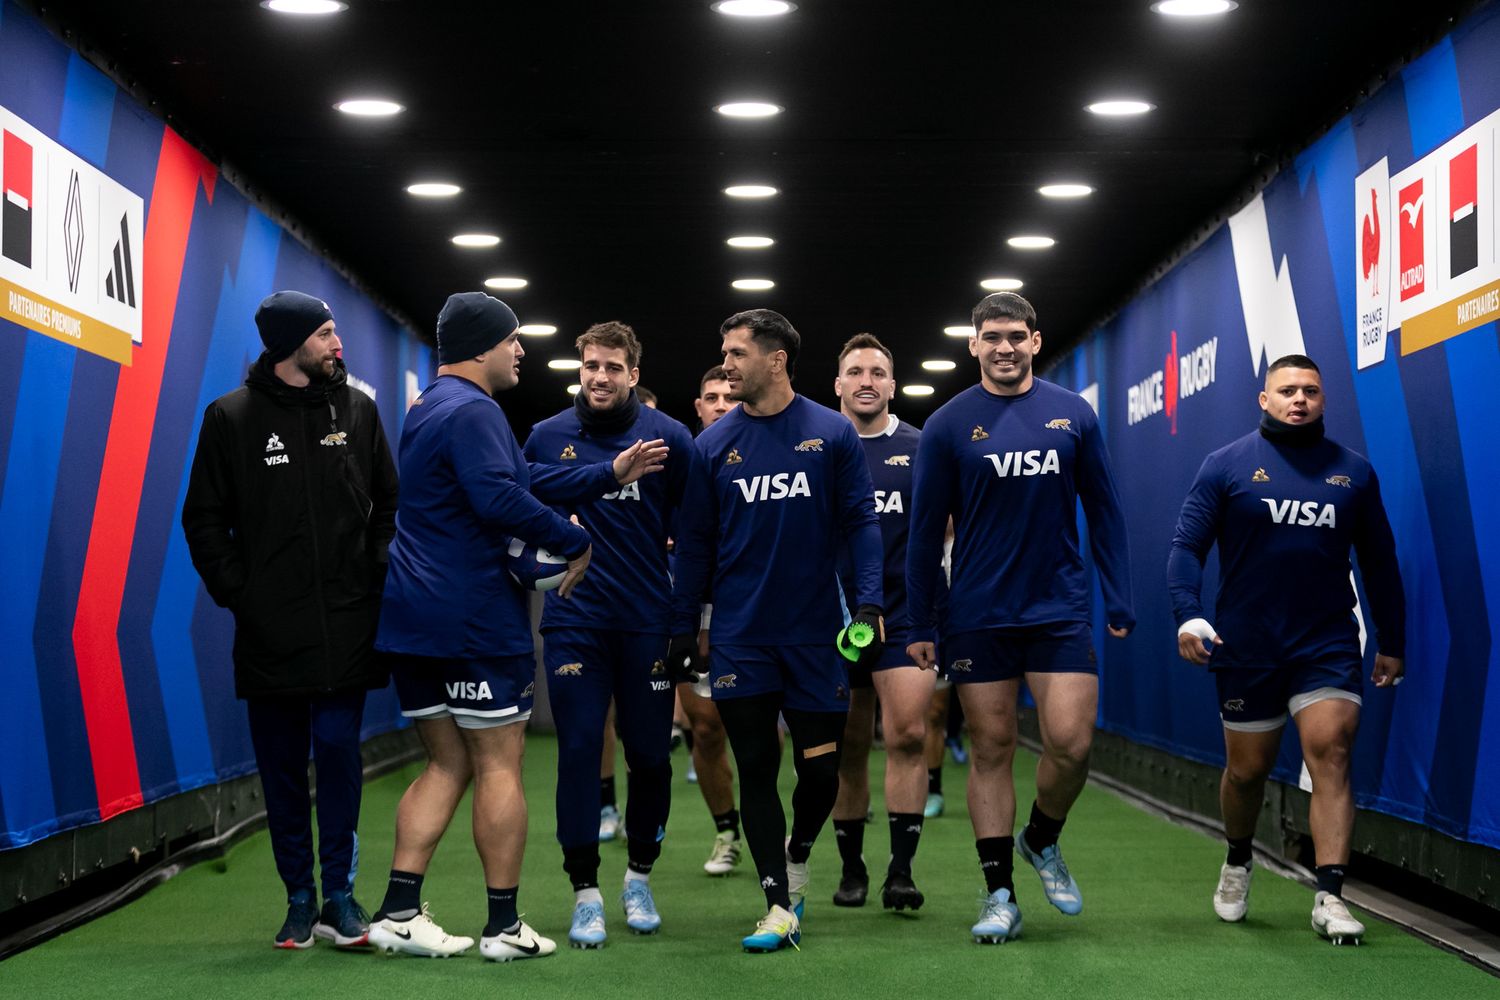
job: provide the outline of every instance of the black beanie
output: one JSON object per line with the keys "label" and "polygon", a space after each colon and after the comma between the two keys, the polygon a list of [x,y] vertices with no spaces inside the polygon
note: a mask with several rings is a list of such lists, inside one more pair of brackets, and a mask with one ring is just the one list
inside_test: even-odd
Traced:
{"label": "black beanie", "polygon": [[269,363],[275,364],[289,357],[320,327],[334,317],[325,302],[318,298],[298,291],[284,290],[273,293],[261,302],[254,316]]}
{"label": "black beanie", "polygon": [[483,292],[464,292],[450,295],[439,315],[436,332],[440,364],[452,364],[469,360],[487,351],[509,336],[519,325],[517,317],[507,304]]}

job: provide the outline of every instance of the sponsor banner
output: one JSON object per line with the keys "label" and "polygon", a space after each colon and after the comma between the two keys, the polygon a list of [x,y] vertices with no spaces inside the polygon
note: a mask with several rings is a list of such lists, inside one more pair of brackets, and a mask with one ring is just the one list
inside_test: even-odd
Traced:
{"label": "sponsor banner", "polygon": [[1391,235],[1397,228],[1393,214],[1387,158],[1383,158],[1356,179],[1355,192],[1355,258],[1357,263],[1356,301],[1358,316],[1357,367],[1362,370],[1385,359],[1390,313]]}
{"label": "sponsor banner", "polygon": [[1403,356],[1436,344],[1478,327],[1500,319],[1500,279],[1462,297],[1420,315],[1409,318],[1402,324],[1401,352]]}
{"label": "sponsor banner", "polygon": [[141,297],[143,282],[143,199],[75,155],[6,108],[0,107],[0,280],[5,286],[5,316],[24,326],[127,365],[131,363],[130,345],[142,342]]}
{"label": "sponsor banner", "polygon": [[[1179,353],[1179,331],[1171,330],[1170,345],[1161,368],[1128,387],[1125,396],[1127,425],[1134,426],[1158,414],[1165,414],[1170,435],[1178,434],[1178,416],[1182,401],[1208,389],[1216,381],[1218,337],[1212,337],[1204,342]],[[1097,384],[1094,384],[1095,399],[1090,402],[1097,408]]]}

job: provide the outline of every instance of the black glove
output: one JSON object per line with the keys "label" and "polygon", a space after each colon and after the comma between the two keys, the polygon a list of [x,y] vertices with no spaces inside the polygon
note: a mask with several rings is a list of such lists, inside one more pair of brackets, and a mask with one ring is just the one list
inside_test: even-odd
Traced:
{"label": "black glove", "polygon": [[698,649],[698,638],[696,634],[684,634],[671,637],[665,661],[669,677],[673,684],[696,683],[707,669],[707,664],[703,662]]}
{"label": "black glove", "polygon": [[[885,645],[885,633],[882,607],[870,604],[863,604],[858,607],[849,624],[839,634],[837,641],[840,652],[852,661],[864,665],[870,665],[878,661]],[[860,646],[858,639],[869,635],[869,641]]]}

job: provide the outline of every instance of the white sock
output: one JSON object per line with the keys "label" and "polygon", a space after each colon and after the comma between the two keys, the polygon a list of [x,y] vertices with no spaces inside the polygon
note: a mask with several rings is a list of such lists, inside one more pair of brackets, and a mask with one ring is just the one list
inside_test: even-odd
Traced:
{"label": "white sock", "polygon": [[643,874],[627,868],[624,877],[624,888],[629,888],[629,883],[636,881],[649,883],[649,874]]}
{"label": "white sock", "polygon": [[592,902],[602,904],[602,895],[599,887],[592,887],[579,890],[575,893],[575,902],[579,904]]}

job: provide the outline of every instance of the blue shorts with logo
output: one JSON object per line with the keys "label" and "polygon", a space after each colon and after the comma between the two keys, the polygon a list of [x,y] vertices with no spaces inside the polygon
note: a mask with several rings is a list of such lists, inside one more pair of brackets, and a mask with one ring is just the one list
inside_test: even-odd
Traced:
{"label": "blue shorts with logo", "polygon": [[943,664],[948,680],[954,684],[984,683],[1019,678],[1028,673],[1098,673],[1097,660],[1090,624],[1078,622],[1056,622],[1038,625],[986,629],[959,633],[945,637],[942,644]]}
{"label": "blue shorts with logo", "polygon": [[801,711],[847,713],[849,703],[849,678],[844,659],[831,641],[825,644],[777,646],[712,645],[710,651],[711,698],[716,701],[774,693],[783,694],[783,707]]}
{"label": "blue shorts with logo", "polygon": [[430,657],[400,654],[384,654],[388,660],[395,683],[402,715],[413,719],[434,719],[452,717],[459,727],[471,729],[489,728],[529,720],[534,702],[535,659],[532,655],[507,656],[469,659]]}
{"label": "blue shorts with logo", "polygon": [[911,657],[907,654],[906,648],[911,639],[906,632],[894,633],[888,632],[885,645],[875,663],[870,665],[846,662],[851,688],[871,688],[873,684],[873,673],[893,668],[914,665]]}
{"label": "blue shorts with logo", "polygon": [[1311,703],[1332,698],[1338,698],[1362,704],[1362,661],[1351,659],[1347,661],[1273,666],[1239,666],[1212,668],[1218,693],[1220,713],[1225,728],[1246,732],[1269,732],[1281,728],[1289,718]]}

